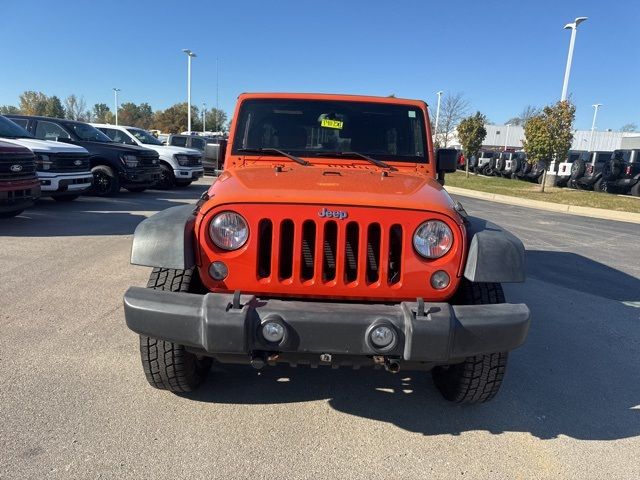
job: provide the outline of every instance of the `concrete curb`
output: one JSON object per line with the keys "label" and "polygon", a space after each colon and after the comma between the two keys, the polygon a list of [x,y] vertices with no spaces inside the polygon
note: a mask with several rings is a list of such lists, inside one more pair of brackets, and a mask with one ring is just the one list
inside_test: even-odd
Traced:
{"label": "concrete curb", "polygon": [[636,213],[624,212],[589,207],[575,206],[563,204],[559,204],[504,195],[460,188],[458,187],[445,186],[445,189],[451,194],[464,196],[506,204],[538,209],[543,210],[602,219],[619,221],[640,224],[640,214]]}

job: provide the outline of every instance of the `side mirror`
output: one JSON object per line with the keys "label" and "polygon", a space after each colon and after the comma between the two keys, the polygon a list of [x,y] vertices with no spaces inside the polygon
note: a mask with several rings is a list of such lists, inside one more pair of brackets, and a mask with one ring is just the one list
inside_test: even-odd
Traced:
{"label": "side mirror", "polygon": [[457,165],[458,151],[455,149],[445,148],[441,148],[436,151],[436,165],[437,181],[443,186],[445,182],[445,173],[452,173],[457,171]]}
{"label": "side mirror", "polygon": [[441,148],[436,151],[436,171],[439,173],[452,173],[456,171],[457,167],[458,150],[449,148]]}
{"label": "side mirror", "polygon": [[65,137],[58,137],[57,136],[56,141],[66,143],[71,144],[75,143],[69,138]]}

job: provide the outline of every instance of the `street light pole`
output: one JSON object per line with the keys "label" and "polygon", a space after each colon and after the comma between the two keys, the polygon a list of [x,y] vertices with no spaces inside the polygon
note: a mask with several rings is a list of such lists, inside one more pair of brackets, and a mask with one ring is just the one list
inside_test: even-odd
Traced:
{"label": "street light pole", "polygon": [[437,102],[437,106],[435,124],[435,129],[434,136],[437,142],[438,125],[439,121],[439,117],[441,101],[441,96],[443,92],[444,91],[438,91],[437,94],[438,98]]}
{"label": "street light pole", "polygon": [[119,110],[118,101],[118,92],[122,90],[118,88],[113,88],[115,100],[115,124],[117,127],[118,123],[118,108]]}
{"label": "street light pole", "polygon": [[589,145],[589,151],[592,151],[593,145],[594,134],[596,122],[596,119],[599,107],[603,105],[599,103],[591,105],[594,107],[594,112],[591,130]]}
{"label": "street light pole", "polygon": [[512,124],[506,124],[507,129],[506,130],[504,150],[506,153],[508,143],[508,139],[509,129],[511,125]]}
{"label": "street light pole", "polygon": [[206,131],[206,104],[204,101],[202,104],[203,109],[202,118],[203,127],[202,131],[204,135]]}
{"label": "street light pole", "polygon": [[565,101],[567,97],[568,89],[568,84],[569,80],[574,48],[577,29],[578,25],[583,22],[587,20],[587,17],[577,17],[573,22],[565,25],[564,29],[572,29],[568,54],[564,77],[562,93],[561,97],[561,101]]}
{"label": "street light pole", "polygon": [[181,50],[186,54],[188,58],[187,87],[187,92],[188,114],[188,120],[187,131],[191,133],[191,61],[192,57],[196,57],[195,53],[188,49]]}

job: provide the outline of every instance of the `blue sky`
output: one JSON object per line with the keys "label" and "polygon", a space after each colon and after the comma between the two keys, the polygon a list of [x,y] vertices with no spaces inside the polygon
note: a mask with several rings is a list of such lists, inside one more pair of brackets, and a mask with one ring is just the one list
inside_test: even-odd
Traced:
{"label": "blue sky", "polygon": [[594,103],[603,103],[597,122],[598,129],[618,129],[627,122],[640,123],[640,2],[634,1],[403,1],[306,1],[135,1],[90,2],[86,0],[57,2],[34,0],[28,2],[4,1],[0,17],[0,104],[18,104],[17,96],[24,90],[38,90],[63,97],[71,93],[82,95],[90,106],[100,101],[113,106],[112,86],[121,88],[120,101],[149,102],[156,110],[186,99],[186,58],[180,49],[191,48],[198,56],[193,63],[192,100],[197,104],[216,105],[216,57],[219,61],[219,106],[231,115],[237,94],[250,91],[305,91],[389,95],[423,99],[435,106],[435,91],[463,92],[472,105],[498,124],[519,113],[528,104],[540,106],[559,100],[570,33],[562,27],[579,15],[590,19],[579,27],[569,90],[577,107],[576,128],[590,129]]}

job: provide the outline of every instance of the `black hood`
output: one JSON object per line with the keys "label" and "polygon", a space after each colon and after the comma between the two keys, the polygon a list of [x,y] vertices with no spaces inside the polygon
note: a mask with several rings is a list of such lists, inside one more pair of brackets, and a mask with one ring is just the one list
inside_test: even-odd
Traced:
{"label": "black hood", "polygon": [[158,157],[157,151],[138,146],[127,145],[115,142],[74,141],[73,143],[83,147],[88,150],[91,155],[106,154],[116,154],[120,155],[129,154],[146,157]]}

